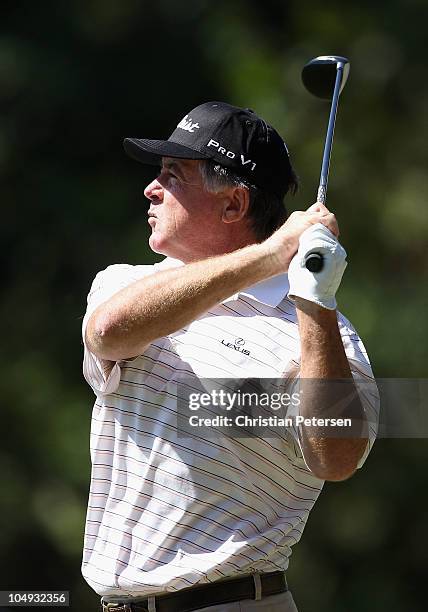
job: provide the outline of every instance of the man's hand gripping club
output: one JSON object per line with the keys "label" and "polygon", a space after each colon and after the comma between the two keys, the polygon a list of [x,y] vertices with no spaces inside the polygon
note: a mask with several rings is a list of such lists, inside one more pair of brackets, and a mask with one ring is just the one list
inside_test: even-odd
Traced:
{"label": "man's hand gripping club", "polygon": [[[297,250],[292,259],[287,261],[290,251],[284,251],[283,256],[288,264],[288,273],[290,288],[288,296],[292,299],[299,297],[315,303],[324,308],[334,310],[337,306],[335,295],[340,283],[347,264],[346,259],[346,252],[337,240],[339,233],[337,222],[333,214],[322,204],[316,203],[305,212],[298,211],[292,214],[287,221],[271,238],[274,250],[278,248],[280,239],[286,231],[288,240],[292,239],[290,246],[294,245]],[[315,252],[319,253],[323,256],[324,264],[323,269],[319,272],[313,273],[306,269],[305,263],[308,255]],[[318,213],[318,222],[314,221],[314,213]]]}

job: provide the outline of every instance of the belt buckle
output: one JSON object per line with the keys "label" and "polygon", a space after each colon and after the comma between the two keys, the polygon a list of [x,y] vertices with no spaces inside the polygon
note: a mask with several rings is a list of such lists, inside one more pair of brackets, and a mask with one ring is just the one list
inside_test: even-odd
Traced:
{"label": "belt buckle", "polygon": [[[103,604],[104,608],[103,607],[103,612],[115,612],[119,608],[123,612],[133,612],[133,608],[131,603],[122,603],[110,602],[106,604]],[[144,607],[140,604],[138,604],[140,612],[149,612],[148,608]]]}

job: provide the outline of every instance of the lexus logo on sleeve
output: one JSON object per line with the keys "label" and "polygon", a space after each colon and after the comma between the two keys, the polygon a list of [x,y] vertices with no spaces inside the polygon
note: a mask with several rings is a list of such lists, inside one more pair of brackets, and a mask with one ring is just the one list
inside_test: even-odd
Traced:
{"label": "lexus logo on sleeve", "polygon": [[238,337],[232,342],[228,342],[223,339],[221,342],[223,345],[236,351],[240,352],[245,355],[249,356],[250,355],[250,351],[244,348],[245,342],[246,341],[242,338]]}

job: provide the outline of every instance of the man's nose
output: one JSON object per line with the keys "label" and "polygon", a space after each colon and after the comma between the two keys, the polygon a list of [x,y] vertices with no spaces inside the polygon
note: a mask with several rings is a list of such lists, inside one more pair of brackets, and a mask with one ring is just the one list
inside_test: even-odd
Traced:
{"label": "man's nose", "polygon": [[144,196],[151,201],[161,201],[163,196],[163,189],[159,181],[155,178],[144,190]]}

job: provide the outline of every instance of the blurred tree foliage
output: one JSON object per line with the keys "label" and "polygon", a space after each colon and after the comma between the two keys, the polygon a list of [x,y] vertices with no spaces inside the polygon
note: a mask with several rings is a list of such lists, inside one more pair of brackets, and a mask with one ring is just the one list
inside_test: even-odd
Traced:
{"label": "blurred tree foliage", "polygon": [[[427,4],[421,0],[361,0],[357,2],[206,0],[81,0],[32,2],[17,0],[0,5],[0,163],[3,249],[1,317],[4,327],[2,344],[2,444],[0,450],[0,588],[70,588],[74,609],[95,610],[98,600],[80,576],[81,549],[89,478],[89,427],[93,396],[82,379],[80,327],[88,289],[96,272],[114,262],[142,263],[158,260],[147,248],[146,204],[141,192],[152,172],[126,158],[120,145],[124,136],[167,137],[179,117],[204,100],[219,99],[254,108],[279,129],[289,146],[303,186],[288,208],[304,208],[314,202],[329,105],[308,95],[301,84],[299,71],[310,57],[329,52],[351,57],[351,75],[339,109],[328,202],[337,213],[350,261],[340,293],[340,309],[354,322],[365,341],[378,377],[427,377],[428,293],[426,253],[428,224],[426,31]],[[423,484],[428,451],[426,440],[379,440],[361,473],[345,483],[327,486],[313,512],[306,531],[291,560],[289,579],[302,612],[411,611],[426,609],[424,582],[428,538]]]}

